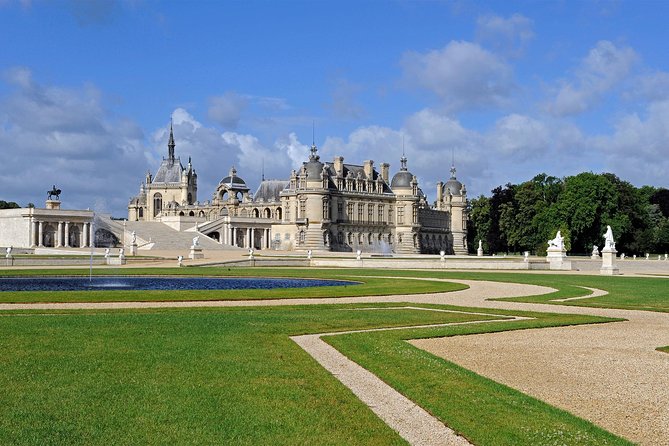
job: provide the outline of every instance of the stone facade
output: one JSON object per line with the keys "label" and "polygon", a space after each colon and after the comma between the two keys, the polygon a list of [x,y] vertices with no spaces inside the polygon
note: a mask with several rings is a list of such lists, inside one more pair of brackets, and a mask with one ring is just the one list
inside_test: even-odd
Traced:
{"label": "stone facade", "polygon": [[127,217],[131,221],[161,221],[172,226],[176,220],[195,217],[201,220],[195,230],[223,244],[247,248],[313,251],[354,251],[409,254],[430,253],[466,254],[467,208],[466,188],[456,179],[453,167],[449,181],[437,185],[437,201],[430,206],[414,175],[408,170],[406,157],[402,156],[400,169],[390,180],[388,163],[381,163],[379,172],[371,159],[360,165],[344,163],[344,157],[335,157],[331,163],[321,161],[316,146],[312,144],[310,157],[299,170],[293,170],[288,180],[263,180],[254,195],[234,168],[220,181],[210,201],[197,202],[197,177],[190,161],[185,169],[174,155],[174,141],[171,129],[167,158],[163,160],[155,177],[148,173],[138,195],[130,200]]}
{"label": "stone facade", "polygon": [[65,248],[69,247],[76,248],[90,247],[94,240],[93,228],[94,212],[89,210],[66,210],[60,209],[60,201],[48,200],[46,208],[25,208],[0,210],[0,246],[8,246],[29,248],[44,247]]}

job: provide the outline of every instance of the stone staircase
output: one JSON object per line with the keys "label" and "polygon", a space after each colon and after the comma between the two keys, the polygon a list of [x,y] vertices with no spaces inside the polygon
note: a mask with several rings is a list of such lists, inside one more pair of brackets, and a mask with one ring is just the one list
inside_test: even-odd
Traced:
{"label": "stone staircase", "polygon": [[303,245],[297,247],[296,250],[303,251],[311,250],[313,251],[326,250],[324,243],[323,236],[323,230],[315,225],[313,225],[305,230],[305,241]]}
{"label": "stone staircase", "polygon": [[183,231],[178,231],[160,222],[133,222],[129,221],[125,222],[113,219],[102,216],[96,219],[96,227],[103,228],[113,233],[118,238],[121,243],[129,244],[132,237],[132,232],[135,232],[137,244],[139,250],[185,250],[190,249],[194,237],[199,235],[199,245],[206,250],[241,250],[241,248],[234,247],[220,244],[214,240],[199,232],[194,231],[194,229]]}

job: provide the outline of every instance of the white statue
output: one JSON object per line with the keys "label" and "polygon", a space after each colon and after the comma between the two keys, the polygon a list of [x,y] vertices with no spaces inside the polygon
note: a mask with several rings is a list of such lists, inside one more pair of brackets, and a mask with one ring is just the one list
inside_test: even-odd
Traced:
{"label": "white statue", "polygon": [[124,248],[120,248],[119,251],[119,258],[123,259],[125,257],[124,254]]}
{"label": "white statue", "polygon": [[612,230],[610,225],[607,225],[607,229],[605,235],[604,233],[605,244],[605,248],[615,249],[615,242],[613,236]]}
{"label": "white statue", "polygon": [[110,256],[110,248],[105,248],[104,255],[105,258],[109,258]]}
{"label": "white statue", "polygon": [[445,261],[445,256],[446,254],[444,250],[441,250],[440,253],[440,259],[441,261]]}
{"label": "white statue", "polygon": [[178,266],[181,267],[183,266],[183,256],[181,255],[179,255],[177,259],[178,261]]}
{"label": "white statue", "polygon": [[624,260],[626,256],[625,253],[623,253],[620,255],[620,259],[623,260]]}
{"label": "white statue", "polygon": [[254,259],[254,250],[251,248],[249,248],[248,251],[249,259]]}
{"label": "white statue", "polygon": [[136,231],[132,231],[131,236],[131,244],[133,244],[133,245],[137,243]]}
{"label": "white statue", "polygon": [[599,257],[599,251],[597,246],[593,244],[592,257]]}
{"label": "white statue", "polygon": [[558,230],[555,238],[551,240],[548,241],[549,249],[552,248],[556,248],[560,250],[564,250],[564,239],[561,235],[561,231],[559,230]]}
{"label": "white statue", "polygon": [[357,260],[361,260],[361,252],[362,254],[361,250],[357,250],[356,253],[356,258]]}
{"label": "white statue", "polygon": [[480,238],[478,246],[478,250],[482,250],[483,249],[482,246],[482,241]]}
{"label": "white statue", "polygon": [[310,259],[312,258],[312,250],[308,250],[307,253],[307,258]]}
{"label": "white statue", "polygon": [[11,246],[6,248],[6,258],[8,258],[8,259],[12,257],[11,252],[12,252],[12,248]]}
{"label": "white statue", "polygon": [[200,235],[196,236],[192,239],[192,246],[195,247],[199,246],[199,241]]}

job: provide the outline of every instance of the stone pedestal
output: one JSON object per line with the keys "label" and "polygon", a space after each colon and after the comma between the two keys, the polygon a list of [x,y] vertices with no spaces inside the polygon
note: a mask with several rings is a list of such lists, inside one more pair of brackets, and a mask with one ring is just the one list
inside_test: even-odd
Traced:
{"label": "stone pedestal", "polygon": [[477,251],[477,256],[479,257],[483,257],[484,253],[483,254],[483,250],[482,248],[478,248]]}
{"label": "stone pedestal", "polygon": [[605,247],[601,252],[602,256],[602,266],[600,270],[600,274],[605,275],[616,275],[620,274],[619,270],[616,263],[616,259],[617,249],[609,247]]}
{"label": "stone pedestal", "polygon": [[546,261],[550,263],[549,270],[571,270],[571,261],[567,259],[566,250],[562,248],[553,247],[548,247],[547,254]]}
{"label": "stone pedestal", "polygon": [[137,255],[137,251],[138,247],[137,243],[134,243],[130,245],[130,255],[135,256]]}
{"label": "stone pedestal", "polygon": [[106,260],[107,265],[112,265],[117,266],[124,265],[126,264],[126,260],[125,256],[121,257],[108,257]]}
{"label": "stone pedestal", "polygon": [[61,205],[61,202],[58,200],[46,200],[46,209],[51,210],[56,210],[60,209]]}
{"label": "stone pedestal", "polygon": [[204,257],[203,251],[202,247],[198,246],[191,246],[189,257],[191,259],[203,259]]}

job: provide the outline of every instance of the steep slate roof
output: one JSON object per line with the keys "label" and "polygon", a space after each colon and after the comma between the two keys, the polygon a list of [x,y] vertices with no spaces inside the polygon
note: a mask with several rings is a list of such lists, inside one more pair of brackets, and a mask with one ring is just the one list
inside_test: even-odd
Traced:
{"label": "steep slate roof", "polygon": [[183,166],[181,165],[180,158],[175,158],[169,159],[163,159],[159,168],[155,176],[152,181],[153,184],[158,183],[179,183],[181,180],[181,174],[183,170]]}
{"label": "steep slate roof", "polygon": [[260,184],[258,188],[253,197],[253,201],[258,202],[258,201],[267,202],[276,202],[280,201],[280,192],[285,189],[289,186],[290,182],[289,180],[263,180]]}

